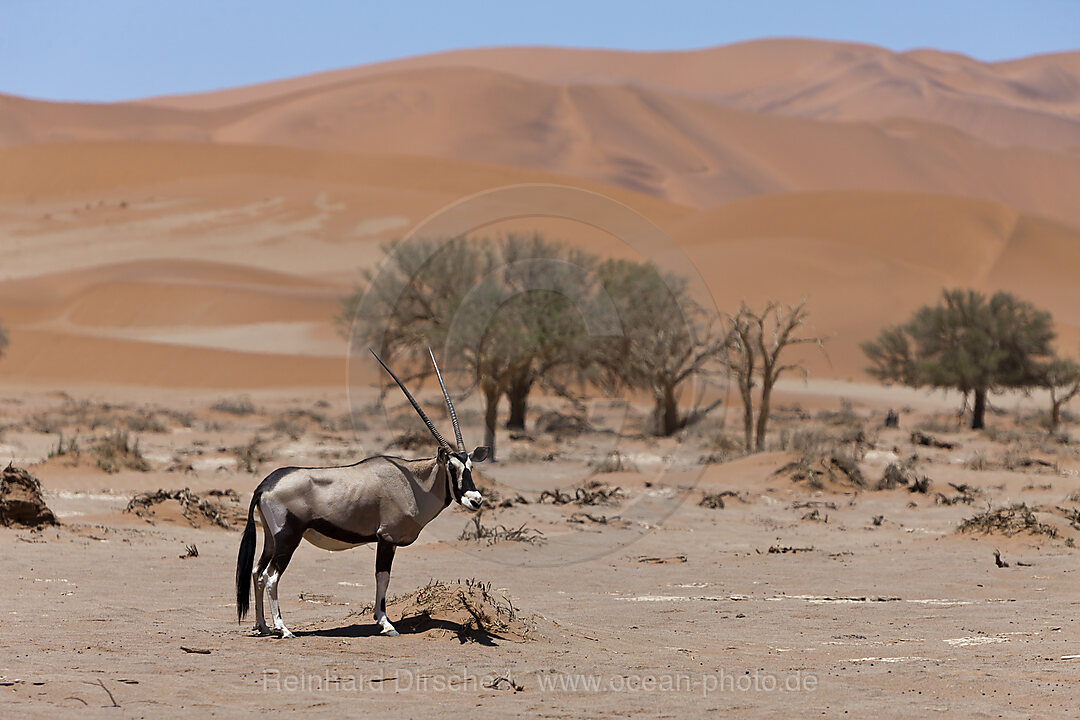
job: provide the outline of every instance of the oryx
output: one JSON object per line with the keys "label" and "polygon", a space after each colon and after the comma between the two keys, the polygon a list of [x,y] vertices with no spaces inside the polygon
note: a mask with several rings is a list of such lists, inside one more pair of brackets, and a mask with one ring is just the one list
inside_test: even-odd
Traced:
{"label": "oryx", "polygon": [[[384,635],[399,635],[386,616],[385,600],[395,548],[413,543],[423,528],[454,500],[469,510],[478,510],[483,501],[471,478],[472,461],[481,462],[488,457],[488,447],[478,446],[471,454],[466,453],[456,414],[433,354],[429,349],[458,442],[456,450],[444,439],[402,382],[372,350],[372,354],[396,382],[438,443],[436,457],[410,460],[392,456],[373,456],[348,466],[322,467],[286,467],[273,470],[254,491],[238,555],[236,578],[238,621],[243,619],[249,608],[249,582],[255,586],[256,630],[265,635],[271,632],[264,619],[263,591],[268,595],[275,630],[288,639],[294,637],[282,621],[278,599],[278,583],[301,539],[325,550],[338,551],[373,542],[377,543],[375,567],[376,589],[374,617]],[[254,570],[256,511],[263,526],[263,550],[258,565]]]}

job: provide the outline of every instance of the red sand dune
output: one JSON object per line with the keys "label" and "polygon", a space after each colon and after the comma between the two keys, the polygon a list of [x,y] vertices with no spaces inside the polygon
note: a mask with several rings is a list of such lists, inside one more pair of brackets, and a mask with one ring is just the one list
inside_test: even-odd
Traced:
{"label": "red sand dune", "polygon": [[[775,39],[684,53],[631,53],[540,48],[501,48],[444,53],[198,95],[103,105],[52,103],[0,96],[0,314],[14,341],[0,370],[13,379],[220,387],[340,382],[345,345],[329,322],[361,268],[377,261],[379,244],[404,234],[438,209],[483,190],[530,182],[570,185],[613,197],[662,227],[693,261],[723,311],[742,299],[795,301],[807,295],[816,329],[831,336],[830,364],[813,359],[815,373],[858,377],[864,363],[857,344],[936,297],[944,285],[1008,289],[1055,312],[1067,351],[1080,335],[1076,281],[1080,266],[1080,52],[990,64],[928,49],[899,54],[863,45]],[[596,229],[561,220],[521,219],[486,230],[533,227],[606,254],[628,251]]]}

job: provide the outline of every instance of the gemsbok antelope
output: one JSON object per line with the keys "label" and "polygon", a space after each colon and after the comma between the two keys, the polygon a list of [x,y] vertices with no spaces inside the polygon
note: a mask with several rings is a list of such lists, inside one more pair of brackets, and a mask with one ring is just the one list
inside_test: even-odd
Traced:
{"label": "gemsbok antelope", "polygon": [[[456,450],[445,440],[402,382],[372,350],[376,359],[393,378],[438,443],[436,457],[410,460],[392,456],[372,456],[349,466],[319,467],[286,467],[273,470],[255,489],[239,549],[236,573],[238,622],[243,620],[249,608],[249,583],[255,586],[256,630],[261,634],[271,634],[264,617],[263,592],[267,593],[275,630],[285,638],[296,637],[283,625],[278,598],[278,583],[301,539],[325,550],[338,551],[373,542],[377,543],[375,566],[376,591],[373,617],[385,636],[399,635],[386,616],[385,601],[395,549],[413,543],[423,529],[453,500],[469,510],[478,510],[483,501],[471,478],[472,463],[486,460],[489,448],[481,446],[466,454],[456,414],[433,353],[429,350],[454,429],[457,445]],[[263,526],[263,550],[257,566],[253,569],[256,542],[255,523],[256,512]]]}

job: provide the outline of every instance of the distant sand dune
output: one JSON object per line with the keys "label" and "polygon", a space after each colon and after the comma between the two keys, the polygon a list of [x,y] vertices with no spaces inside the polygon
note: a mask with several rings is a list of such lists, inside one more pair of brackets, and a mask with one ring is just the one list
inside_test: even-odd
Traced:
{"label": "distant sand dune", "polygon": [[[346,345],[331,320],[361,274],[382,258],[381,246],[407,233],[432,214],[475,193],[525,183],[568,185],[604,195],[628,206],[665,230],[702,276],[720,311],[769,299],[792,302],[808,296],[814,330],[829,337],[829,357],[805,355],[816,376],[860,377],[866,362],[857,345],[953,286],[1009,290],[1054,312],[1066,352],[1080,344],[1080,202],[1080,52],[991,64],[928,49],[899,54],[857,44],[778,39],[683,53],[627,53],[539,48],[504,48],[446,53],[199,95],[104,105],[52,103],[0,96],[0,317],[13,339],[0,373],[18,384],[106,383],[181,388],[245,388],[344,384]],[[519,217],[481,228],[479,233],[537,230],[600,254],[634,257],[633,245],[568,219]]]}

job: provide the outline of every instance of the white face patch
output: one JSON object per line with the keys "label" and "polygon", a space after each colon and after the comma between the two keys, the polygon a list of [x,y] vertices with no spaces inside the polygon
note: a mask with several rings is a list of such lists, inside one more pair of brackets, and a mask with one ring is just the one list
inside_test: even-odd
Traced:
{"label": "white face patch", "polygon": [[[465,508],[471,510],[479,509],[483,501],[482,495],[478,491],[472,490],[464,492],[459,502]],[[472,463],[471,459],[467,455],[464,464],[460,459],[455,456],[451,455],[449,460],[454,466],[457,471],[459,479],[464,477],[464,472],[468,470],[471,474]]]}

